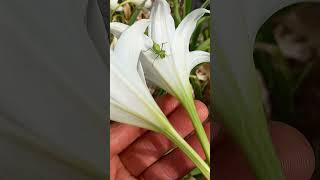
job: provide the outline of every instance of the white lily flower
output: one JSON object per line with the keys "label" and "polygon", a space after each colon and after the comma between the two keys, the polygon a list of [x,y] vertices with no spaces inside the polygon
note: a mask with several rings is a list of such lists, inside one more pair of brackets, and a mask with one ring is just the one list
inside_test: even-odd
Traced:
{"label": "white lily flower", "polygon": [[188,96],[191,98],[192,87],[189,82],[190,71],[197,65],[201,63],[210,61],[210,55],[208,52],[200,51],[189,52],[189,44],[191,36],[196,26],[197,20],[206,13],[210,12],[203,8],[192,11],[180,24],[176,30],[175,28],[174,21],[170,13],[170,5],[164,0],[156,0],[153,8],[151,12],[151,24],[149,28],[149,37],[151,37],[154,43],[156,43],[162,46],[166,53],[166,57],[162,59],[151,51],[144,53],[145,55],[141,61],[145,70],[146,78],[164,89],[168,92],[182,101]]}
{"label": "white lily flower", "polygon": [[[162,58],[151,50],[145,51],[141,57],[141,62],[147,79],[158,86],[164,89],[169,93],[177,98],[187,110],[191,118],[196,131],[208,160],[210,159],[210,145],[205,133],[193,102],[192,87],[189,81],[190,72],[198,64],[210,61],[210,55],[208,52],[200,51],[189,52],[189,47],[190,39],[198,21],[205,13],[209,13],[209,11],[203,8],[197,9],[193,11],[185,17],[176,29],[175,28],[174,20],[171,13],[169,4],[164,0],[156,0],[152,8],[150,17],[151,21],[148,35],[154,43],[158,44],[165,51],[166,56]],[[113,34],[118,37],[127,29],[127,25],[119,23],[111,23],[110,27]]]}
{"label": "white lily flower", "polygon": [[164,89],[169,93],[177,98],[186,109],[191,117],[193,125],[205,153],[208,161],[210,161],[210,145],[196,110],[193,100],[192,91],[192,87],[189,80],[191,70],[198,64],[210,61],[210,55],[208,52],[200,51],[189,52],[189,45],[192,34],[196,27],[198,20],[206,13],[210,12],[206,9],[202,8],[194,10],[184,18],[176,29],[173,18],[170,12],[170,7],[166,0],[156,0],[151,11],[151,24],[149,28],[149,35],[154,43],[158,44],[164,49],[166,56],[163,58],[159,57],[152,51],[147,51],[141,59],[143,68],[144,66],[146,78],[155,84]]}
{"label": "white lily flower", "polygon": [[111,10],[115,10],[117,8],[117,11],[121,11],[124,9],[122,7],[116,8],[119,6],[118,0],[110,0],[110,8]]}
{"label": "white lily flower", "polygon": [[[150,94],[146,85],[143,71],[141,65],[138,61],[141,50],[145,48],[143,32],[149,24],[145,19],[137,23],[125,33],[121,37],[118,41],[114,49],[115,50],[110,49],[110,56],[111,60],[110,67],[110,87],[111,91],[110,98],[110,118],[114,120],[159,132],[163,128],[163,124],[161,120],[165,118]],[[134,44],[128,43],[128,40],[136,42]]]}
{"label": "white lily flower", "polygon": [[142,51],[146,49],[146,43],[150,43],[144,34],[145,30],[149,24],[149,20],[140,20],[125,31],[118,40],[114,50],[110,49],[110,59],[111,57],[110,66],[110,119],[118,122],[125,123],[144,128],[158,132],[163,134],[178,146],[181,150],[185,152],[188,156],[208,179],[210,172],[209,167],[201,158],[184,140],[175,130],[171,125],[163,113],[154,100],[147,87],[142,67],[139,61],[139,57]]}
{"label": "white lily flower", "polygon": [[[113,10],[122,11],[123,9],[123,7],[117,7],[121,4],[118,3],[118,0],[110,0],[110,9]],[[130,2],[136,5],[137,6],[141,5],[144,1],[145,0],[127,0],[127,2]],[[146,0],[144,7],[147,8],[151,8],[153,3],[152,0]]]}
{"label": "white lily flower", "polygon": [[[151,8],[152,6],[152,0],[146,0],[144,7],[147,8]],[[138,6],[142,4],[144,1],[145,0],[132,0],[131,2]]]}

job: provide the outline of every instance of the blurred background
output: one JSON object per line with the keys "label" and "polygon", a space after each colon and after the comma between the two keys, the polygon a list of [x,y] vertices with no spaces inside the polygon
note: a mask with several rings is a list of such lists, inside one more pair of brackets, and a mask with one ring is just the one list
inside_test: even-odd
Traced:
{"label": "blurred background", "polygon": [[256,38],[255,50],[254,52],[255,64],[258,71],[260,84],[262,89],[265,109],[269,119],[284,122],[296,128],[305,135],[313,147],[316,157],[316,171],[313,176],[312,180],[320,180],[320,163],[319,159],[320,153],[320,4],[316,3],[303,3],[288,7],[274,14],[261,28]]}

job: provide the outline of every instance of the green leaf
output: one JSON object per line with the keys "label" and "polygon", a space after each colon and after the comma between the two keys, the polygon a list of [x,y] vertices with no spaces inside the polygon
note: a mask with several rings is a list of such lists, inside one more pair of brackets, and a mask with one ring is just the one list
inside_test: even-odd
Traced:
{"label": "green leaf", "polygon": [[198,20],[196,28],[191,38],[190,49],[191,51],[195,50],[198,42],[199,36],[201,33],[202,28],[203,30],[204,25],[208,23],[210,19],[210,16],[205,16],[201,18],[200,17],[199,22]]}
{"label": "green leaf", "polygon": [[202,100],[203,98],[203,90],[199,81],[196,77],[191,76],[190,78],[190,82],[192,86],[194,91],[195,99]]}
{"label": "green leaf", "polygon": [[196,49],[199,50],[206,51],[210,49],[210,39],[208,39],[206,40],[199,45]]}
{"label": "green leaf", "polygon": [[207,8],[209,6],[210,2],[210,0],[206,0],[202,5],[201,7],[203,8]]}
{"label": "green leaf", "polygon": [[141,11],[144,7],[147,0],[144,0],[143,3],[138,6],[136,6],[136,7],[128,22],[128,25],[132,25],[135,21],[136,23],[137,18]]}
{"label": "green leaf", "polygon": [[190,13],[192,9],[192,0],[184,0],[184,8],[183,17],[184,17]]}
{"label": "green leaf", "polygon": [[179,0],[172,0],[173,2],[173,19],[174,17],[176,27],[179,25],[182,19],[180,13],[180,5]]}

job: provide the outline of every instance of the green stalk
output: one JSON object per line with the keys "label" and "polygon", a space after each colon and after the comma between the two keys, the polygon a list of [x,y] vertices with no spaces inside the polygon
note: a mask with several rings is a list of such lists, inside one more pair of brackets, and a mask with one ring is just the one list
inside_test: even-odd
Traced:
{"label": "green stalk", "polygon": [[196,48],[197,43],[199,36],[201,32],[202,26],[203,23],[210,19],[210,16],[205,16],[203,17],[202,17],[198,20],[196,28],[191,38],[191,42],[190,46],[191,50],[195,50]]}
{"label": "green stalk", "polygon": [[129,20],[128,25],[132,25],[136,20],[141,11],[144,7],[146,2],[146,0],[144,0],[143,3],[142,3],[138,6],[135,8],[135,10]]}
{"label": "green stalk", "polygon": [[203,126],[201,121],[198,115],[198,113],[195,106],[193,98],[188,96],[187,100],[181,101],[181,102],[187,111],[189,116],[190,117],[194,128],[197,136],[204,152],[207,160],[208,164],[210,164],[210,144]]}
{"label": "green stalk", "polygon": [[191,12],[192,4],[192,0],[184,0],[184,8],[183,17],[184,17]]}
{"label": "green stalk", "polygon": [[168,129],[167,128],[164,132],[164,135],[169,139],[179,148],[187,155],[190,159],[199,169],[206,178],[206,179],[210,179],[210,168],[206,163],[188,143],[181,137],[171,125],[167,125]]}
{"label": "green stalk", "polygon": [[[223,125],[226,130],[231,136],[240,146],[246,157],[257,179],[258,180],[285,180],[280,162],[273,148],[273,145],[268,130],[267,122],[261,102],[261,96],[257,84],[245,84],[249,82],[255,82],[255,76],[249,76],[240,83],[238,81],[240,77],[234,75],[225,55],[218,45],[215,52],[217,57],[212,67],[213,78],[212,83],[214,81],[213,92],[215,92],[214,99],[214,106],[213,111],[219,116],[219,120]],[[251,92],[242,91],[245,85],[251,85],[249,86],[256,90]],[[255,75],[255,70],[253,64],[251,64],[252,68],[247,69],[251,74]],[[238,68],[243,67],[243,61],[237,64]]]}
{"label": "green stalk", "polygon": [[207,8],[210,3],[210,0],[206,0],[202,5],[201,8]]}
{"label": "green stalk", "polygon": [[[260,127],[253,123],[245,125],[244,124],[246,132],[242,132],[242,137],[233,137],[239,142],[242,147],[242,149],[247,155],[248,160],[256,175],[257,179],[262,180],[284,180],[285,178],[281,170],[281,165],[273,148],[272,140],[271,142],[268,131],[265,124],[261,125]],[[263,154],[268,154],[269,156],[261,155]],[[257,136],[252,136],[254,134]]]}
{"label": "green stalk", "polygon": [[173,0],[173,4],[174,6],[173,8],[174,18],[176,26],[180,24],[181,20],[180,12],[179,9],[180,5],[178,0]]}

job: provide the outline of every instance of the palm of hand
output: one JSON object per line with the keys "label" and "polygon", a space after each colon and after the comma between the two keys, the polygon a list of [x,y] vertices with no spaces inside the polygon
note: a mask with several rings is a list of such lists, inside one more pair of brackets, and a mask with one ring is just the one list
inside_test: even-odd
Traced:
{"label": "palm of hand", "polygon": [[[135,180],[139,179],[166,180],[178,179],[186,174],[195,167],[193,164],[179,149],[175,149],[171,142],[161,134],[149,131],[123,124],[117,123],[112,123],[110,130],[110,180]],[[167,116],[173,126],[179,132],[181,136],[186,137],[188,136],[187,141],[204,159],[204,154],[201,149],[201,147],[195,135],[189,135],[192,133],[193,129],[190,119],[182,106],[173,98],[169,96],[164,96],[157,99],[158,105]],[[195,101],[199,116],[202,121],[206,120],[208,116],[208,112],[207,108],[202,102]],[[204,126],[208,135],[209,133],[209,122]]]}
{"label": "palm of hand", "polygon": [[[193,163],[178,149],[170,150],[174,147],[166,138],[159,134],[124,124],[115,123],[111,124],[110,135],[110,180],[136,180],[140,179],[153,180],[167,180],[178,179],[186,174],[195,167]],[[270,131],[277,154],[282,162],[284,173],[288,180],[305,180],[310,179],[315,167],[315,159],[314,154],[310,145],[303,135],[293,128],[285,124],[277,122],[270,121]],[[214,151],[212,153],[214,167],[212,170],[215,176],[214,179],[225,180],[234,179],[255,180],[253,174],[250,170],[247,162],[239,149],[220,129],[217,124],[213,124]],[[189,136],[193,130],[192,126],[187,114],[174,98],[167,96],[156,99],[160,107],[167,116],[171,123],[183,137]],[[195,135],[192,135],[186,139],[191,146],[204,158],[204,155]],[[208,111],[205,105],[196,100],[196,106],[201,120],[204,121],[208,115]],[[208,122],[205,126],[207,134],[209,134],[210,125]],[[222,133],[218,135],[219,129]]]}

